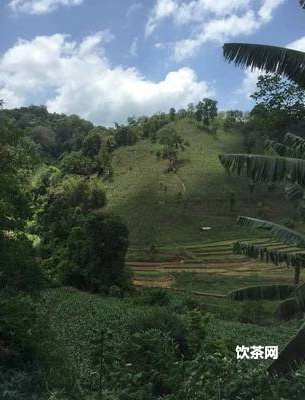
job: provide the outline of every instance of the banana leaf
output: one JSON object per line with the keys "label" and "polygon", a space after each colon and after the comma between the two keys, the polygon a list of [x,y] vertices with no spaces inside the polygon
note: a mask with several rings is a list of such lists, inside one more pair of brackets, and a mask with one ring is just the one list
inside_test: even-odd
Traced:
{"label": "banana leaf", "polygon": [[305,324],[303,324],[297,333],[287,344],[279,354],[277,359],[272,362],[267,369],[270,374],[274,376],[282,375],[296,370],[301,365],[305,362]]}
{"label": "banana leaf", "polygon": [[296,158],[271,156],[254,154],[224,154],[219,156],[220,161],[226,170],[231,172],[235,172],[239,175],[244,174],[255,182],[269,182],[282,181],[288,177],[290,181],[301,185],[305,185],[305,160]]}
{"label": "banana leaf", "polygon": [[272,236],[283,242],[283,243],[293,245],[298,247],[305,248],[305,236],[286,227],[267,221],[259,219],[248,217],[242,216],[238,216],[237,222],[241,225],[247,226],[255,228],[259,228],[268,230]]}
{"label": "banana leaf", "polygon": [[223,47],[223,52],[225,59],[238,65],[252,69],[258,68],[266,72],[277,73],[290,79],[305,88],[305,53],[303,52],[291,49],[261,44],[235,43],[226,43]]}

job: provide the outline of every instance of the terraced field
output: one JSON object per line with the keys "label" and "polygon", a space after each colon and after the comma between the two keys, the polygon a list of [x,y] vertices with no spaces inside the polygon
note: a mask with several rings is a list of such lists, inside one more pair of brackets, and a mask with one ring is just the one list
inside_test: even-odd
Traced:
{"label": "terraced field", "polygon": [[[250,259],[244,256],[233,254],[232,247],[233,241],[223,241],[206,244],[196,243],[173,247],[165,246],[147,248],[140,248],[130,247],[128,254],[128,265],[132,268],[134,275],[134,281],[137,286],[144,287],[178,288],[185,289],[189,287],[193,290],[203,290],[207,293],[220,294],[229,287],[233,289],[244,286],[262,284],[291,282],[293,278],[293,270],[284,265],[276,266],[272,264]],[[304,249],[288,246],[268,238],[251,241],[258,245],[290,253],[305,253]],[[225,283],[222,290],[221,282]]]}

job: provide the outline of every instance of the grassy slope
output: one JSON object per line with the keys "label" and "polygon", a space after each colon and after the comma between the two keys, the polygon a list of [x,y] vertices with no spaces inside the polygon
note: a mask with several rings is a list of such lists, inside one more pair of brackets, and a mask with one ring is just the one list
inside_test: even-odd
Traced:
{"label": "grassy slope", "polygon": [[[240,136],[223,133],[219,133],[214,137],[207,133],[196,125],[193,121],[181,120],[174,123],[180,134],[189,141],[190,147],[179,156],[184,162],[177,173],[166,173],[167,161],[157,161],[155,154],[157,146],[147,141],[142,141],[131,147],[120,148],[115,152],[113,163],[115,174],[113,182],[107,184],[107,190],[109,201],[109,209],[122,217],[129,227],[131,244],[135,245],[146,246],[162,244],[176,244],[247,237],[247,231],[235,226],[236,215],[241,214],[253,216],[258,216],[258,202],[264,199],[264,203],[269,205],[272,219],[279,219],[281,214],[287,215],[287,205],[282,196],[259,189],[253,195],[249,192],[247,180],[237,177],[230,177],[226,174],[218,160],[218,154],[226,152],[243,152]],[[237,201],[235,213],[230,212],[228,194],[231,189],[235,192]],[[208,232],[200,232],[201,226],[211,226],[212,230]],[[161,184],[168,186],[167,193],[162,189]]]}

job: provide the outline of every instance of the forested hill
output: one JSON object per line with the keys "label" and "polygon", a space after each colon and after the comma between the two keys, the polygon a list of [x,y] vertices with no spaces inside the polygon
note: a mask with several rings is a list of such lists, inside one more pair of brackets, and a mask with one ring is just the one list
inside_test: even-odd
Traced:
{"label": "forested hill", "polygon": [[[252,188],[248,180],[229,176],[219,162],[218,155],[222,153],[244,151],[245,139],[240,130],[233,125],[226,129],[226,121],[220,118],[207,127],[196,120],[193,110],[175,113],[171,110],[169,114],[161,113],[152,117],[130,118],[125,126],[116,124],[115,128],[96,127],[91,123],[75,115],[51,114],[43,107],[33,107],[2,111],[2,115],[9,118],[16,129],[25,130],[40,157],[33,180],[34,191],[36,185],[41,186],[41,178],[53,167],[52,173],[63,178],[69,176],[89,177],[96,176],[104,186],[107,199],[107,209],[122,218],[129,228],[131,243],[150,246],[162,243],[178,243],[217,240],[243,236],[247,233],[235,225],[236,215],[260,216],[280,220],[285,209],[286,219],[289,214],[288,206],[284,196],[278,196],[278,189],[264,187]],[[208,231],[202,231],[202,226],[213,228]]]}

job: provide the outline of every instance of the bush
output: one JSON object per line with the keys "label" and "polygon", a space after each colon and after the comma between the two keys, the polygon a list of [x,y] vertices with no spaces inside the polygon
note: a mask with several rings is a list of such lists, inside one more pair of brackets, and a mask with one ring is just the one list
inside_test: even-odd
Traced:
{"label": "bush", "polygon": [[159,396],[167,395],[173,392],[176,388],[177,376],[179,373],[176,346],[172,338],[166,333],[154,328],[144,331],[135,333],[131,335],[123,349],[123,357],[126,362],[129,369],[129,376],[133,378],[126,383],[129,387],[128,392],[132,394],[132,388],[129,386],[134,386],[137,392],[139,388],[146,389],[144,398],[148,398],[155,399]]}
{"label": "bush", "polygon": [[62,276],[62,280],[65,285],[73,286],[79,289],[97,292],[102,285],[109,287],[115,285],[123,289],[128,289],[131,284],[130,278],[125,270],[125,257],[128,245],[128,231],[126,227],[119,218],[99,212],[92,212],[87,215],[84,221],[84,225],[74,227],[68,237],[62,260],[59,266]]}
{"label": "bush", "polygon": [[169,292],[168,294],[168,290],[160,289],[146,289],[144,293],[141,298],[141,303],[154,306],[155,305],[163,306],[167,306],[171,302],[171,298]]}
{"label": "bush", "polygon": [[270,315],[264,306],[264,304],[260,301],[246,301],[242,306],[242,308],[238,317],[238,320],[243,323],[249,323],[261,325],[265,324],[266,321]]}
{"label": "bush", "polygon": [[262,399],[275,400],[281,399],[286,400],[298,400],[304,398],[305,388],[304,373],[294,374],[287,378],[277,379],[271,379],[264,367],[264,365],[257,363],[253,366],[249,366],[248,360],[244,362],[236,359],[236,354],[228,355],[218,352],[210,353],[207,348],[203,350],[196,359],[190,362],[185,373],[185,379],[181,389],[173,396],[168,398],[171,400],[196,400],[207,399],[211,400],[226,399],[258,400]]}
{"label": "bush", "polygon": [[178,315],[173,313],[169,313],[167,309],[156,309],[141,317],[129,324],[128,329],[131,333],[143,332],[148,331],[157,327],[160,331],[168,335],[173,341],[177,347],[177,351],[180,356],[187,357],[191,356],[191,351],[190,346],[188,340],[188,336],[187,321]]}
{"label": "bush", "polygon": [[5,238],[0,232],[0,252],[1,256],[0,277],[0,289],[11,288],[24,292],[35,294],[43,287],[43,274],[35,259],[34,249],[33,249],[32,244],[24,235],[20,235],[10,238]]}

